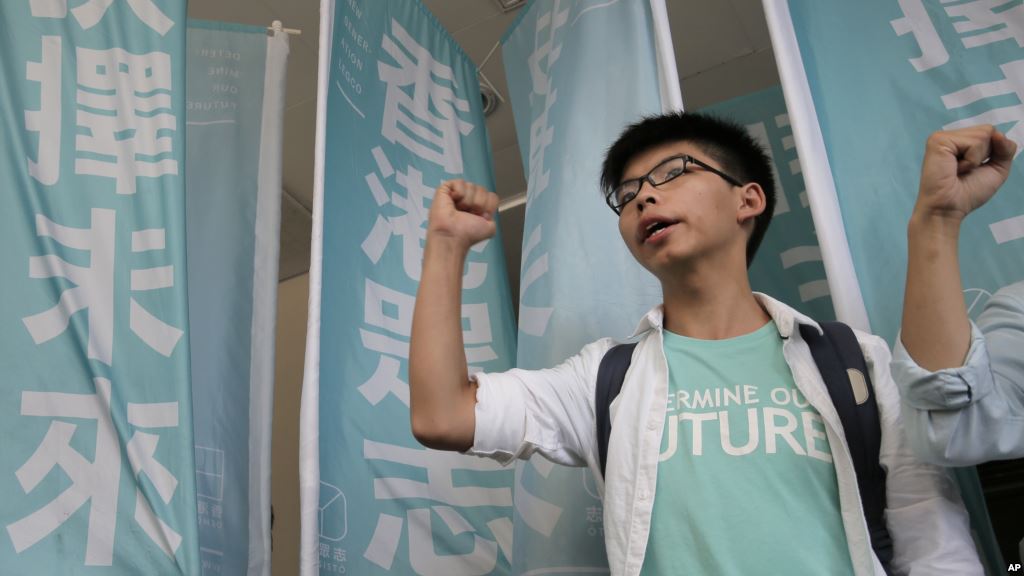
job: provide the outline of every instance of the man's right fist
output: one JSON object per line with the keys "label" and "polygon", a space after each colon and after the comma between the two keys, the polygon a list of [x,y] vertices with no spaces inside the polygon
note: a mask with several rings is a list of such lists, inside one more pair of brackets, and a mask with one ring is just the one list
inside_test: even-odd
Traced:
{"label": "man's right fist", "polygon": [[990,125],[979,125],[950,131],[936,132],[930,136],[927,142],[922,167],[920,186],[915,212],[923,216],[939,216],[959,221],[989,200],[1008,177],[1016,149],[1016,144]]}
{"label": "man's right fist", "polygon": [[499,202],[498,196],[482,187],[464,180],[459,179],[444,182],[436,190],[430,210],[428,225],[428,236],[440,236],[454,240],[461,246],[467,249],[478,242],[492,237],[497,229],[494,218]]}

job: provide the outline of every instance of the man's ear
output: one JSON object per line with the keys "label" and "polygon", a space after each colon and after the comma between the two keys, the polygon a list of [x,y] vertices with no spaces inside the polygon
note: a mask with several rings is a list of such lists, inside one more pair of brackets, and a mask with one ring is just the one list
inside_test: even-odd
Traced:
{"label": "man's ear", "polygon": [[743,225],[763,213],[767,205],[767,201],[765,193],[759,184],[751,182],[744,185],[739,195],[739,203],[737,213],[737,220],[739,224]]}

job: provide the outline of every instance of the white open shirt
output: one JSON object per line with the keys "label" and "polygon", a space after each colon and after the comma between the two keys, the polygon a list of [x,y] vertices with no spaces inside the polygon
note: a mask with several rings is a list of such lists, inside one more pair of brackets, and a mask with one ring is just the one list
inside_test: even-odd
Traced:
{"label": "white open shirt", "polygon": [[[553,462],[571,466],[587,466],[593,471],[603,495],[605,542],[612,575],[639,575],[647,546],[657,478],[657,466],[667,406],[668,370],[662,342],[663,312],[660,306],[648,311],[633,336],[642,334],[619,396],[612,403],[610,413],[613,430],[609,443],[605,482],[601,482],[595,419],[595,384],[601,358],[617,342],[606,338],[587,345],[579,353],[552,369],[532,371],[514,369],[503,373],[473,375],[478,385],[474,446],[466,453],[492,458],[504,464],[538,453]],[[894,573],[967,575],[984,574],[970,535],[968,517],[954,483],[944,469],[921,463],[910,451],[900,419],[900,400],[889,370],[890,353],[884,341],[876,336],[856,333],[870,371],[882,427],[880,461],[887,474],[887,524],[894,543]],[[769,313],[784,341],[783,353],[799,390],[823,418],[837,476],[841,513],[855,575],[885,575],[872,550],[860,499],[854,467],[839,418],[806,343],[801,338],[797,324],[818,324],[786,305],[762,294],[754,293],[763,308]]]}

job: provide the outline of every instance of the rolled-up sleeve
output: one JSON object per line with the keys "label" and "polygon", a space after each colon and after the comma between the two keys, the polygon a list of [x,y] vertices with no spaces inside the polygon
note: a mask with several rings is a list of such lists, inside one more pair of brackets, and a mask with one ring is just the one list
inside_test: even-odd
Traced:
{"label": "rolled-up sleeve", "polygon": [[932,463],[953,466],[972,465],[991,460],[1006,459],[1024,456],[1024,281],[1007,287],[993,295],[975,324],[971,324],[971,345],[963,366],[931,372],[917,365],[898,339],[894,350],[893,375],[902,395],[904,418],[913,447],[920,457]]}
{"label": "rolled-up sleeve", "polygon": [[517,458],[525,459],[537,452],[551,461],[568,466],[589,466],[594,459],[596,452],[596,427],[594,415],[594,391],[597,369],[604,354],[613,342],[607,338],[588,345],[579,353],[554,368],[542,370],[512,370],[502,373],[480,373],[472,376],[478,386],[475,413],[475,428],[474,445],[465,453],[491,458],[506,466]]}

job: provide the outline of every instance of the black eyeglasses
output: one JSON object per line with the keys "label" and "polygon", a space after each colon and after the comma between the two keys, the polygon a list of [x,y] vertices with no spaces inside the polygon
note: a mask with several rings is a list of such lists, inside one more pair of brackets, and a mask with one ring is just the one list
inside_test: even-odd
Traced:
{"label": "black eyeglasses", "polygon": [[719,176],[734,186],[744,186],[738,180],[715,168],[691,156],[685,154],[669,157],[660,163],[642,177],[626,180],[621,183],[606,194],[606,202],[616,214],[621,214],[623,208],[638,195],[645,181],[657,188],[691,171],[689,166],[691,163]]}

